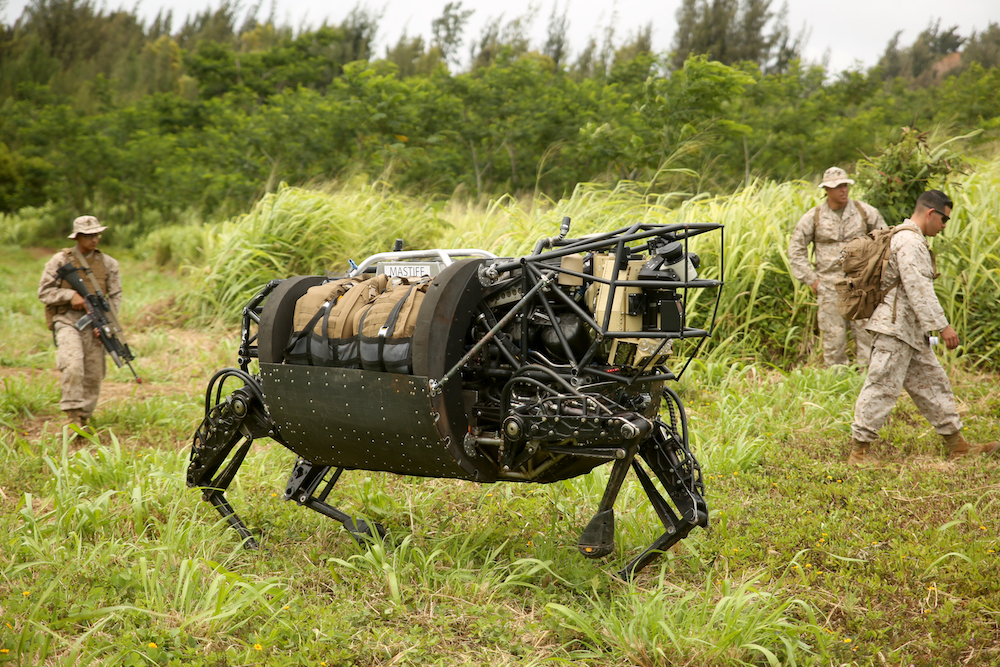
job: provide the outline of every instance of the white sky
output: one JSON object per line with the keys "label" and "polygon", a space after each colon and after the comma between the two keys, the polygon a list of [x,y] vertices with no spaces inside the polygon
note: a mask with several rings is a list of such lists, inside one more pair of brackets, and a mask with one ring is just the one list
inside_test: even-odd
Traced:
{"label": "white sky", "polygon": [[[836,3],[821,3],[814,0],[788,0],[788,22],[795,35],[805,26],[810,32],[804,54],[807,61],[820,62],[828,53],[831,70],[838,71],[860,65],[873,66],[894,33],[902,29],[901,44],[909,44],[933,20],[941,18],[942,29],[957,25],[962,36],[986,28],[989,22],[1000,22],[1000,3],[995,0],[910,0],[905,3],[895,0],[841,0]],[[463,8],[475,10],[464,33],[467,42],[476,37],[487,20],[502,13],[505,21],[526,13],[531,5],[538,8],[532,31],[534,43],[539,46],[544,40],[546,24],[556,1],[561,12],[568,2],[570,50],[576,55],[593,35],[601,42],[604,30],[614,17],[618,42],[643,25],[652,21],[654,50],[669,51],[676,25],[675,16],[680,0],[568,0],[462,0]],[[395,43],[405,29],[410,36],[421,35],[429,39],[431,21],[440,15],[447,0],[366,0],[363,4],[384,11],[379,26],[377,55],[383,56],[386,44]],[[302,24],[317,26],[325,19],[338,24],[355,5],[356,1],[292,0],[277,3],[277,21],[299,28]],[[185,16],[209,7],[218,7],[218,0],[97,0],[99,6],[110,8],[138,6],[141,16],[150,21],[161,7],[173,9],[175,30],[182,23]],[[23,12],[28,0],[0,0],[0,15],[5,23],[11,23]],[[266,14],[271,0],[264,0],[262,14]],[[468,45],[462,51],[463,63],[468,57]],[[780,7],[782,0],[773,0],[772,7]],[[243,6],[250,6],[253,0],[243,0]]]}

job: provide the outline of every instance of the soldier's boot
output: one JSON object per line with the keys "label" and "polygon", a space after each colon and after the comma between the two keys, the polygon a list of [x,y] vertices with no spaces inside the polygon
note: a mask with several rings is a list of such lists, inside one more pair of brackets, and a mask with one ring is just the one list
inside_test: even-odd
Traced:
{"label": "soldier's boot", "polygon": [[86,420],[81,415],[81,411],[77,409],[70,409],[65,411],[67,418],[67,425],[76,425],[81,427],[85,426]]}
{"label": "soldier's boot", "polygon": [[955,460],[967,455],[990,455],[1000,450],[1000,442],[995,441],[979,445],[973,445],[967,442],[960,432],[942,436],[945,445],[948,451],[948,460]]}
{"label": "soldier's boot", "polygon": [[89,423],[90,415],[85,415],[81,410],[80,417],[80,426],[83,431],[93,436],[96,432],[94,428]]}
{"label": "soldier's boot", "polygon": [[874,465],[878,463],[875,459],[868,454],[870,443],[862,442],[852,437],[850,443],[850,452],[847,461],[848,465],[862,466],[865,465]]}

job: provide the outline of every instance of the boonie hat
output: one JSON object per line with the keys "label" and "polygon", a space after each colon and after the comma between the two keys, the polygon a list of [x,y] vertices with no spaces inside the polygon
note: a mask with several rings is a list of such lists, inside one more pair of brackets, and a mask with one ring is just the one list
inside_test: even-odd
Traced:
{"label": "boonie hat", "polygon": [[845,183],[850,184],[854,184],[854,180],[849,179],[846,171],[838,167],[829,167],[824,173],[824,180],[820,183],[819,187],[828,188],[833,188]]}
{"label": "boonie hat", "polygon": [[100,225],[99,221],[95,216],[85,215],[76,218],[73,223],[73,233],[67,237],[74,240],[78,234],[94,234],[101,233],[109,227]]}

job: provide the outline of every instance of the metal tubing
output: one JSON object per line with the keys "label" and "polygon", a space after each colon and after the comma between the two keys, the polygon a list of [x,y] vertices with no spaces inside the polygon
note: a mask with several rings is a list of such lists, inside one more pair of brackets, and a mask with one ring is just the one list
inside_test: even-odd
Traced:
{"label": "metal tubing", "polygon": [[530,299],[541,287],[549,282],[549,278],[544,278],[534,285],[509,312],[479,341],[446,373],[442,379],[437,382],[438,386],[445,384],[456,373],[491,340],[502,328],[506,326],[521,309],[527,304]]}
{"label": "metal tubing", "polygon": [[[521,367],[521,363],[506,345],[503,338],[504,334],[498,331],[497,337],[497,347],[501,353],[513,367],[517,368]],[[490,308],[486,303],[484,307],[480,309],[481,317],[486,321],[487,327],[491,328],[496,325],[497,321]]]}
{"label": "metal tubing", "polygon": [[552,293],[556,295],[565,304],[571,308],[575,314],[585,320],[591,327],[600,332],[601,330],[597,323],[586,310],[581,307],[560,289],[555,289]]}
{"label": "metal tubing", "polygon": [[[656,225],[653,229],[641,224],[609,232],[595,240],[590,239],[580,242],[567,244],[559,249],[540,254],[536,254],[498,265],[493,265],[497,272],[501,273],[515,269],[520,265],[521,261],[537,261],[541,259],[555,259],[565,255],[581,253],[604,248],[610,246],[608,239],[616,239],[624,243],[667,234],[675,234],[675,240],[677,232],[684,232],[683,238],[699,235],[721,227],[719,223],[692,223],[673,225]],[[635,229],[645,229],[646,231],[634,232]]]}
{"label": "metal tubing", "polygon": [[[576,359],[560,326],[558,319],[551,306],[546,298],[541,298],[540,300],[550,320],[553,329],[570,363],[576,365]],[[537,278],[541,278],[540,272],[534,266],[526,265],[533,274],[537,273]],[[553,290],[558,293],[559,289]]]}
{"label": "metal tubing", "polygon": [[347,277],[354,277],[363,273],[366,269],[380,261],[396,261],[416,259],[424,259],[440,261],[446,266],[452,264],[455,257],[479,257],[489,259],[496,259],[496,255],[487,251],[476,249],[454,249],[442,250],[436,249],[434,250],[425,250],[390,252],[378,253],[367,258],[355,268],[348,272]]}

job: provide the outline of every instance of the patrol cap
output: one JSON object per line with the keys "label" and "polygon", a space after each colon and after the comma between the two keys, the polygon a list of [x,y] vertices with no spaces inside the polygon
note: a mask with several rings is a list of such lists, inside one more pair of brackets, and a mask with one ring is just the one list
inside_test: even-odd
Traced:
{"label": "patrol cap", "polygon": [[97,234],[102,232],[108,228],[107,226],[101,226],[96,216],[87,215],[76,218],[73,223],[73,233],[67,237],[74,240],[78,234]]}
{"label": "patrol cap", "polygon": [[833,188],[845,183],[850,184],[854,184],[854,180],[849,179],[846,171],[838,167],[830,167],[825,171],[823,180],[820,184],[820,187],[827,188]]}

